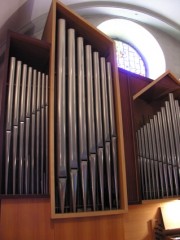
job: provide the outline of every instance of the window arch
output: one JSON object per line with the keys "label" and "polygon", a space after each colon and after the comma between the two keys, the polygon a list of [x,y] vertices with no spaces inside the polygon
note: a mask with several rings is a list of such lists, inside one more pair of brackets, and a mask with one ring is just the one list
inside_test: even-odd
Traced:
{"label": "window arch", "polygon": [[140,53],[134,48],[128,44],[122,41],[118,40],[115,39],[116,49],[117,63],[118,67],[120,67],[122,68],[130,71],[143,76],[147,76],[146,72],[146,68],[145,63]]}
{"label": "window arch", "polygon": [[145,62],[146,68],[146,76],[152,79],[155,79],[165,72],[165,60],[163,52],[159,44],[152,34],[143,27],[136,23],[126,19],[112,19],[105,21],[104,21],[96,27],[107,35],[114,39],[119,39],[129,44],[139,51],[142,57]]}

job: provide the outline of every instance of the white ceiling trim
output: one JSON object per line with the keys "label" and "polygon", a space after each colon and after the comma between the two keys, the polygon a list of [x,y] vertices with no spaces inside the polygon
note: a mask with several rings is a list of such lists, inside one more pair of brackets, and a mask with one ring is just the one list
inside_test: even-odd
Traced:
{"label": "white ceiling trim", "polygon": [[180,25],[175,22],[164,16],[159,13],[153,11],[149,9],[135,5],[118,2],[109,1],[111,2],[103,1],[93,1],[89,2],[85,2],[73,4],[69,4],[68,6],[73,9],[77,11],[84,9],[87,9],[94,8],[92,9],[105,7],[108,8],[112,8],[125,9],[133,11],[135,13],[137,12],[152,16],[153,17],[159,20],[176,29],[180,31]]}
{"label": "white ceiling trim", "polygon": [[164,16],[159,13],[143,7],[137,6],[136,5],[117,2],[97,1],[93,1],[89,2],[83,2],[79,3],[69,4],[68,7],[72,9],[82,16],[86,18],[92,16],[99,15],[99,17],[104,16],[109,16],[125,18],[131,20],[141,22],[160,29],[164,31],[172,36],[178,40],[180,40],[180,25],[177,23]]}

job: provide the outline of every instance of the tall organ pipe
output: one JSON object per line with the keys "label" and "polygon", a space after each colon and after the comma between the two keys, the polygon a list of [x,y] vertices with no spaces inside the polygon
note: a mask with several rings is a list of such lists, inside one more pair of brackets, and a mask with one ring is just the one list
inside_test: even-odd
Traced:
{"label": "tall organ pipe", "polygon": [[113,91],[112,80],[111,63],[109,62],[107,62],[107,81],[109,101],[109,106],[110,122],[110,128],[111,136],[116,136],[116,129],[115,120],[114,103],[114,98]]}
{"label": "tall organ pipe", "polygon": [[19,111],[20,93],[21,75],[22,62],[21,61],[17,61],[16,74],[16,82],[14,104],[14,112],[13,129],[13,194],[17,193],[16,192],[16,181],[17,163],[17,155],[18,137],[19,119]]}
{"label": "tall organ pipe", "polygon": [[11,137],[12,119],[12,108],[14,91],[13,91],[15,75],[16,59],[13,57],[11,57],[10,62],[9,79],[8,91],[7,108],[6,125],[6,138],[5,163],[5,194],[9,193],[8,192],[8,188],[9,170],[10,152]]}
{"label": "tall organ pipe", "polygon": [[87,113],[88,133],[88,137],[89,153],[96,153],[96,148],[95,133],[95,129],[94,110],[94,104],[93,89],[92,70],[92,52],[91,45],[86,45],[85,49],[86,55],[86,79],[87,101]]}
{"label": "tall organ pipe", "polygon": [[40,145],[41,149],[40,160],[40,189],[41,193],[44,193],[44,161],[44,143],[45,143],[44,139],[45,135],[44,133],[44,129],[45,123],[44,125],[45,115],[45,75],[46,74],[42,73],[41,82],[41,96],[40,113],[41,118],[40,116],[41,127],[40,130],[41,130],[40,137],[41,144]]}
{"label": "tall organ pipe", "polygon": [[102,94],[102,100],[103,116],[104,132],[104,141],[110,141],[110,133],[109,118],[109,114],[108,99],[107,84],[106,71],[106,67],[105,58],[101,57],[100,59],[101,71],[101,78]]}
{"label": "tall organ pipe", "polygon": [[164,137],[165,146],[166,156],[166,160],[168,168],[168,174],[170,189],[170,195],[173,195],[173,171],[171,158],[170,145],[169,137],[168,132],[167,120],[166,115],[165,108],[163,107],[161,107],[162,121]]}
{"label": "tall organ pipe", "polygon": [[41,77],[41,73],[42,72],[38,71],[37,78],[37,91],[36,108],[36,143],[35,147],[36,157],[36,162],[35,166],[36,170],[36,193],[39,194],[40,188],[40,181],[39,172],[40,156],[40,95]]}
{"label": "tall organ pipe", "polygon": [[86,111],[85,90],[85,84],[84,63],[84,42],[82,37],[78,37],[77,40],[77,65],[78,85],[78,115],[79,143],[78,142],[79,148],[79,156],[81,163],[80,161],[81,179],[82,189],[83,205],[84,211],[86,211],[87,191],[87,162],[88,158],[87,151],[87,136],[86,115]]}
{"label": "tall organ pipe", "polygon": [[66,188],[67,166],[66,161],[67,161],[66,150],[66,139],[67,135],[66,130],[66,92],[65,73],[65,69],[66,63],[65,65],[66,57],[66,23],[64,19],[60,19],[58,20],[57,39],[57,95],[56,93],[57,99],[57,111],[56,122],[57,122],[56,126],[57,130],[56,135],[56,163],[58,183],[58,187],[61,209],[62,214],[64,211],[65,198]]}
{"label": "tall organ pipe", "polygon": [[31,108],[31,141],[31,148],[30,152],[31,160],[31,181],[30,186],[31,184],[31,193],[34,194],[34,190],[35,181],[34,183],[35,169],[35,131],[36,111],[36,97],[37,93],[36,89],[37,79],[37,70],[35,69],[33,69],[32,87],[32,91]]}
{"label": "tall organ pipe", "polygon": [[102,117],[102,112],[101,95],[100,76],[100,71],[99,54],[98,52],[94,52],[93,55],[93,65],[94,73],[93,71],[94,81],[94,88],[95,108],[95,116],[96,130],[97,150],[98,171],[99,172],[98,176],[99,176],[98,182],[99,181],[100,192],[100,196],[101,206],[103,210],[104,208],[104,163],[103,140],[103,136]]}
{"label": "tall organ pipe", "polygon": [[48,161],[48,133],[49,126],[48,122],[49,124],[48,117],[48,104],[49,106],[48,99],[48,84],[49,78],[47,74],[45,77],[45,192],[47,195],[48,191],[48,168],[49,170]]}
{"label": "tall organ pipe", "polygon": [[83,38],[81,37],[80,36],[77,40],[77,59],[78,73],[77,71],[78,77],[78,116],[79,136],[79,154],[80,160],[87,160],[87,143],[86,116],[86,111],[85,92],[85,84],[84,65],[84,53]]}
{"label": "tall organ pipe", "polygon": [[25,122],[25,107],[26,91],[26,87],[27,69],[27,65],[25,64],[23,64],[22,82],[21,93],[20,111],[20,132],[19,149],[19,193],[21,194],[23,193],[23,189],[24,181],[23,182],[24,176],[24,140]]}
{"label": "tall organ pipe", "polygon": [[71,182],[71,190],[72,200],[73,212],[77,211],[76,210],[76,206],[77,186],[77,182],[78,176],[77,172],[78,166],[77,142],[77,130],[76,109],[76,93],[75,62],[75,30],[73,29],[68,29],[68,158],[70,170]]}
{"label": "tall organ pipe", "polygon": [[103,138],[102,121],[102,111],[101,96],[100,79],[100,75],[99,58],[99,54],[98,52],[94,52],[93,55],[94,79],[94,85],[95,103],[95,113],[96,129],[97,143],[97,147],[103,147]]}
{"label": "tall organ pipe", "polygon": [[109,62],[107,62],[107,85],[109,101],[109,106],[110,130],[112,145],[112,152],[113,170],[113,176],[115,191],[116,203],[117,208],[118,206],[118,177],[117,170],[118,166],[117,151],[117,146],[116,129],[115,120],[114,103],[113,84],[112,80],[111,63]]}
{"label": "tall organ pipe", "polygon": [[31,98],[31,94],[32,76],[32,69],[30,66],[28,69],[28,79],[27,90],[26,105],[26,109],[25,130],[25,192],[26,194],[29,193],[29,186],[30,180],[29,182],[30,176],[30,166],[29,149],[29,144],[30,136],[29,138],[30,132],[30,119],[31,115],[30,108]]}

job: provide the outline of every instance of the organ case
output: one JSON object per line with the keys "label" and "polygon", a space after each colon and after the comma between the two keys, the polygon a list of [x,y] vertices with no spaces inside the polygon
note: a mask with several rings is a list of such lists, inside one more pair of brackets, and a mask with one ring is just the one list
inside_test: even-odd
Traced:
{"label": "organ case", "polygon": [[[127,208],[126,179],[125,172],[124,145],[120,98],[120,91],[116,61],[114,42],[78,15],[59,2],[53,1],[51,7],[43,34],[43,39],[51,42],[50,73],[50,96],[49,105],[50,117],[49,128],[50,178],[51,200],[51,212],[52,218],[61,218],[91,216],[119,214],[125,212]],[[76,102],[83,96],[79,94],[77,81],[75,84],[72,82],[77,80],[76,64],[74,69],[74,61],[78,64],[76,58],[77,51],[75,42],[79,38],[81,38],[84,60],[84,67],[84,71],[85,105],[86,112],[85,117],[86,131],[87,150],[81,159],[79,151],[75,154],[80,143],[82,144],[79,132],[81,126],[79,122],[77,113],[82,109]],[[58,37],[58,20],[65,21],[65,36],[60,34],[60,42],[64,37],[66,46],[61,48],[61,52],[66,51],[64,63],[66,66],[64,75],[58,71],[57,65]],[[100,95],[102,94],[100,101],[102,105],[97,105],[98,100],[94,89],[95,69],[99,72],[101,80],[100,85],[101,88]],[[103,128],[103,141],[97,141],[100,132],[97,128],[97,108],[91,108],[95,106],[105,108],[100,110],[102,119],[101,123]],[[111,111],[107,111],[112,103],[108,100],[111,95],[108,91],[110,87],[107,85],[109,80],[112,85],[114,108],[111,115]],[[65,77],[65,84],[68,89],[57,98],[58,80],[60,75],[62,81],[59,87],[61,92],[64,83],[62,79]],[[67,146],[62,145],[61,139],[57,133],[57,127],[62,137],[64,133],[62,123],[64,121],[66,126],[64,131],[67,132],[64,139]],[[116,133],[114,134],[111,124],[112,120],[111,116],[115,117],[116,127]],[[63,114],[64,109],[61,106],[60,117],[57,117],[58,105],[59,103],[66,107]],[[77,129],[72,130],[79,133],[73,133],[67,126],[73,126],[73,122]],[[67,158],[65,165],[62,158],[57,159],[57,155],[62,157],[62,153]],[[117,157],[117,162],[115,165],[112,159]],[[104,79],[105,85],[103,88],[102,79]],[[79,96],[71,99],[74,94]],[[74,70],[75,76],[70,76]],[[57,170],[57,164],[62,167]],[[59,153],[59,146],[61,146],[61,152]],[[71,54],[73,60],[69,59]],[[73,146],[77,149],[71,150]],[[104,166],[102,159],[104,155]],[[71,63],[71,70],[68,69]],[[74,86],[70,86],[71,81]],[[58,124],[59,118],[61,123]],[[72,112],[68,110],[72,108]],[[72,96],[69,95],[72,91]],[[65,94],[64,99],[62,94]],[[101,161],[96,160],[101,158]],[[99,64],[99,71],[97,70]],[[104,71],[104,65],[106,70]]]}
{"label": "organ case", "polygon": [[134,131],[137,137],[135,141],[136,145],[136,151],[138,158],[138,164],[141,180],[141,187],[140,191],[142,200],[167,198],[170,197],[178,197],[180,189],[179,182],[180,177],[179,172],[179,154],[180,142],[179,138],[180,134],[179,121],[180,121],[179,112],[180,81],[169,71],[166,72],[133,95],[133,115]]}
{"label": "organ case", "polygon": [[[4,58],[4,69],[1,81],[1,99],[0,104],[1,108],[0,119],[1,126],[0,133],[0,150],[1,166],[0,191],[1,197],[49,196],[49,186],[48,173],[49,171],[48,152],[44,150],[48,148],[48,137],[45,133],[48,126],[48,109],[46,112],[46,118],[47,128],[43,128],[40,132],[44,134],[43,138],[39,136],[37,141],[32,144],[33,139],[38,135],[31,136],[33,119],[36,119],[35,115],[39,114],[42,124],[45,124],[45,118],[43,114],[48,107],[48,80],[47,78],[46,92],[46,105],[44,101],[45,98],[39,96],[39,109],[36,105],[34,110],[32,110],[32,102],[31,96],[33,96],[33,71],[41,73],[44,73],[44,76],[49,74],[49,66],[50,44],[21,34],[9,31],[7,37],[6,48]],[[36,149],[42,157],[36,158],[33,162],[32,160],[35,156]],[[39,82],[40,86],[43,81],[40,77]],[[45,87],[40,88],[44,91]],[[37,127],[34,121],[34,127]],[[31,149],[35,152],[32,154]],[[37,100],[35,95],[35,101]],[[42,166],[42,172],[40,170]]]}

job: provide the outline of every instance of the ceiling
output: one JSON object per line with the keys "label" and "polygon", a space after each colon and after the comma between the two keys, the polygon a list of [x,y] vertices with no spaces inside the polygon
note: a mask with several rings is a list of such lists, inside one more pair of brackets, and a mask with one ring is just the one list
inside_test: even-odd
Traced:
{"label": "ceiling", "polygon": [[[174,38],[180,41],[180,0],[149,0],[151,1],[143,0],[115,0],[111,1],[103,0],[98,1],[92,0],[62,0],[61,2],[68,6],[82,16],[86,18],[90,18],[96,16],[104,17],[121,18],[131,19],[135,21],[145,23],[156,28],[161,30],[169,34]],[[44,25],[51,2],[51,0],[1,0],[0,29],[0,42],[2,43],[4,36],[8,29],[23,31],[21,30],[26,28],[26,32],[30,31],[39,32],[41,31]]]}
{"label": "ceiling", "polygon": [[115,18],[122,18],[131,19],[140,22],[145,23],[151,26],[159,28],[164,31],[168,33],[179,40],[180,40],[180,16],[179,12],[180,8],[180,0],[149,0],[151,1],[143,0],[126,0],[102,1],[104,0],[97,1],[93,0],[89,1],[85,0],[62,0],[62,2],[66,4],[81,15],[85,17],[101,15],[102,16],[106,15]]}

